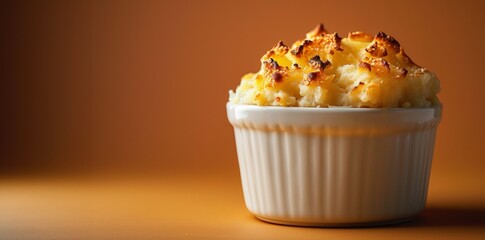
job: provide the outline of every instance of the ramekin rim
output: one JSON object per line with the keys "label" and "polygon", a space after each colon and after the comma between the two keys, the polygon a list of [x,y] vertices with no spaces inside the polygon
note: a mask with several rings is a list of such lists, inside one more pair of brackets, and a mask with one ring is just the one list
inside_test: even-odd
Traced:
{"label": "ramekin rim", "polygon": [[394,112],[405,111],[428,110],[433,109],[438,110],[442,110],[443,106],[441,104],[428,107],[421,107],[399,108],[360,108],[340,106],[330,107],[329,108],[323,107],[295,107],[289,106],[291,107],[283,106],[262,106],[247,104],[242,104],[227,102],[225,107],[232,106],[248,108],[249,109],[260,110],[264,109],[274,111],[302,111],[306,112],[311,111],[316,112],[314,111],[327,112]]}

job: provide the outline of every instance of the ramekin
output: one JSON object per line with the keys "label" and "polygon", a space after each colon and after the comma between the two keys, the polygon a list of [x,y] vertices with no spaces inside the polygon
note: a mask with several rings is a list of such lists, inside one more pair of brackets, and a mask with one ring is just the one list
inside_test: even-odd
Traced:
{"label": "ramekin", "polygon": [[281,224],[305,226],[368,226],[397,223],[412,219],[424,208],[426,201],[436,130],[441,118],[441,107],[419,108],[395,108],[387,109],[365,108],[315,108],[258,106],[227,103],[227,116],[234,128],[237,152],[245,203],[249,211],[262,220]]}

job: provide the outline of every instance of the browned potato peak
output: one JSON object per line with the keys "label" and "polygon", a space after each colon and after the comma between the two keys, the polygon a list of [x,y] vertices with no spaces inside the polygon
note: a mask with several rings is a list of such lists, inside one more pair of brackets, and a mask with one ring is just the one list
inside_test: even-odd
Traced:
{"label": "browned potato peak", "polygon": [[439,82],[435,75],[425,69],[418,66],[406,55],[399,42],[391,36],[379,31],[374,37],[361,31],[350,32],[345,38],[341,38],[338,33],[329,33],[322,24],[318,24],[313,30],[306,34],[306,38],[297,41],[289,47],[280,41],[261,58],[261,68],[259,72],[245,75],[236,91],[231,93],[230,100],[237,103],[264,105],[325,107],[332,106],[373,107],[392,107],[427,106],[439,104],[436,95],[439,91]]}

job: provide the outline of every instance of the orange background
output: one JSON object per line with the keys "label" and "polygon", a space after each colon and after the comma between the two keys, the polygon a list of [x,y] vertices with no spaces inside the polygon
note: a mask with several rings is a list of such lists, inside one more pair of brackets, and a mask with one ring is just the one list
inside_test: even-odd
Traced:
{"label": "orange background", "polygon": [[444,106],[443,119],[438,131],[430,187],[430,201],[444,201],[451,205],[459,202],[474,208],[482,219],[485,211],[483,144],[485,134],[484,115],[481,107],[485,82],[483,75],[485,4],[481,1],[309,1],[305,2],[285,1],[179,1],[0,1],[0,98],[0,175],[6,178],[35,181],[47,176],[72,177],[126,176],[130,179],[145,177],[165,179],[169,187],[180,185],[192,191],[192,183],[180,181],[212,179],[227,183],[222,189],[234,189],[235,196],[221,193],[221,197],[233,198],[235,208],[226,212],[245,211],[242,204],[233,131],[224,114],[229,90],[236,87],[242,74],[259,69],[259,58],[280,39],[289,44],[302,37],[318,23],[323,22],[328,30],[344,36],[350,31],[359,30],[374,34],[381,30],[395,37],[414,61],[436,73],[441,81],[442,90],[439,97]]}

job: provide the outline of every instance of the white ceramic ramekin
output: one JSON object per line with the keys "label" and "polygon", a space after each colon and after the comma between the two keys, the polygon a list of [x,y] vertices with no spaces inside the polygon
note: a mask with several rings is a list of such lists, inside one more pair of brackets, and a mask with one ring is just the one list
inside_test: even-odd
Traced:
{"label": "white ceramic ramekin", "polygon": [[436,130],[441,118],[441,107],[422,108],[371,109],[367,108],[322,108],[278,107],[242,105],[227,103],[227,113],[230,123],[234,126],[239,164],[245,201],[247,207],[254,215],[263,220],[275,223],[306,226],[366,226],[395,223],[412,219],[425,207]]}

